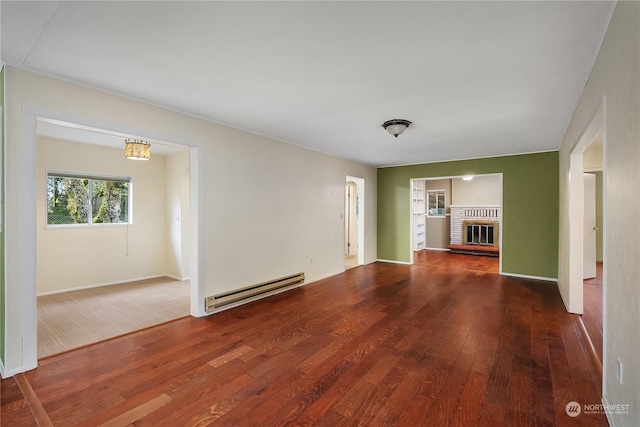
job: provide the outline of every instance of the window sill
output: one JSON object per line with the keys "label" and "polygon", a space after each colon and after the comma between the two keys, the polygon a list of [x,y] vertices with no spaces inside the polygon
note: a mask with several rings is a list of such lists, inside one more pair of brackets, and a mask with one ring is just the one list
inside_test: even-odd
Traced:
{"label": "window sill", "polygon": [[132,223],[101,223],[97,224],[57,224],[59,225],[51,224],[47,224],[44,229],[51,230],[59,230],[82,229],[93,229],[108,228],[117,227],[132,226]]}

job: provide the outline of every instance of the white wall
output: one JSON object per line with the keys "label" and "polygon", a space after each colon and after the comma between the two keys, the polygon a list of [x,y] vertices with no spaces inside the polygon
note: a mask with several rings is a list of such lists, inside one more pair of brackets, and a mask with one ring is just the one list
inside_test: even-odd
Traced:
{"label": "white wall", "polygon": [[[38,137],[37,158],[37,294],[53,293],[80,287],[86,287],[164,275],[165,271],[163,260],[165,243],[163,225],[165,160],[163,156],[154,156],[148,162],[135,162],[125,159],[122,150],[98,146]],[[47,171],[110,176],[126,176],[132,178],[133,224],[102,225],[93,227],[73,226],[61,226],[47,227]]]}
{"label": "white wall", "polygon": [[6,79],[6,182],[6,350],[4,366],[8,373],[34,368],[37,361],[35,344],[36,232],[36,166],[35,117],[41,116],[150,139],[157,139],[191,146],[191,196],[191,228],[193,265],[198,265],[198,271],[191,270],[192,292],[192,315],[203,315],[206,296],[292,273],[304,271],[309,282],[344,271],[344,184],[346,175],[364,177],[366,194],[364,263],[376,261],[376,168],[344,160],[122,97],[11,67],[5,67]]}
{"label": "white wall", "polygon": [[189,192],[189,154],[187,150],[183,152],[165,156],[165,187],[166,191],[165,202],[165,223],[167,243],[165,256],[166,268],[166,274],[175,278],[182,280],[189,278],[190,272],[190,225]]}
{"label": "white wall", "polygon": [[[619,426],[637,425],[640,415],[640,336],[638,329],[640,323],[640,288],[638,280],[640,276],[640,192],[637,187],[640,180],[640,61],[640,2],[618,2],[599,53],[562,144],[560,152],[560,211],[559,288],[567,307],[571,304],[569,262],[571,255],[569,236],[571,226],[569,195],[570,155],[599,109],[603,107],[605,129],[604,140],[604,204],[606,208],[604,226],[604,329],[603,392],[605,403],[629,405],[629,410],[624,413],[610,415],[611,424]],[[623,384],[617,379],[617,358],[623,362]]]}
{"label": "white wall", "polygon": [[602,144],[603,132],[601,131],[593,142],[586,150],[583,155],[583,167],[585,172],[602,171],[603,165],[603,148]]}
{"label": "white wall", "polygon": [[460,178],[456,178],[452,179],[452,205],[470,205],[474,206],[493,205],[501,205],[501,189],[500,176],[496,175],[490,175],[484,176],[474,176],[472,180],[466,181]]}

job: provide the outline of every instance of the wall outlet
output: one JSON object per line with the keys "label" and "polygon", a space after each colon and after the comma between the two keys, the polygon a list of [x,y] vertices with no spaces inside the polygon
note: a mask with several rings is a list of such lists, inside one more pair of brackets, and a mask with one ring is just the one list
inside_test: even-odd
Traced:
{"label": "wall outlet", "polygon": [[313,264],[313,258],[310,258],[310,264]]}
{"label": "wall outlet", "polygon": [[622,362],[620,358],[617,358],[617,377],[619,384],[623,384],[623,366]]}

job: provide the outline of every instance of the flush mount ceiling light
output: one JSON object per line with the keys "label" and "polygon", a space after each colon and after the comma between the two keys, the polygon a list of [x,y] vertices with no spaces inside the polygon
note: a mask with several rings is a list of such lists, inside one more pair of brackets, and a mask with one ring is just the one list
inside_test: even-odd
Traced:
{"label": "flush mount ceiling light", "polygon": [[473,180],[473,176],[471,175],[467,176],[463,176],[462,179],[462,180],[466,181],[470,181]]}
{"label": "flush mount ceiling light", "polygon": [[127,159],[138,160],[150,160],[150,142],[145,141],[137,139],[129,138],[125,138],[125,156]]}
{"label": "flush mount ceiling light", "polygon": [[390,134],[397,138],[397,136],[404,132],[406,129],[412,122],[404,119],[393,119],[385,122],[382,125]]}

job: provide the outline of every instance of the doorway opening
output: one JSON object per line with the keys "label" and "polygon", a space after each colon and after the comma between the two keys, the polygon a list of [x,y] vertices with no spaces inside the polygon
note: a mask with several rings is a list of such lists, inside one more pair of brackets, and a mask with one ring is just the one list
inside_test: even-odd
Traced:
{"label": "doorway opening", "polygon": [[[150,139],[39,117],[36,121],[36,240],[36,288],[33,296],[36,301],[37,337],[34,345],[38,359],[189,315],[197,280],[191,280],[192,263],[191,200],[191,151],[189,146],[151,139],[151,161],[137,161],[124,159],[124,138]],[[108,185],[113,178],[120,185],[117,206],[120,216],[102,220],[99,211],[112,208],[111,189]],[[86,219],[70,214],[88,205]]]}
{"label": "doorway opening", "polygon": [[430,258],[427,254],[441,251],[498,258],[491,269],[501,272],[502,268],[500,252],[502,245],[502,173],[461,176],[450,176],[411,179],[410,238],[410,263],[426,263]]}
{"label": "doorway opening", "polygon": [[574,184],[570,182],[570,212],[571,216],[570,235],[570,293],[571,311],[580,314],[581,327],[586,336],[597,363],[602,366],[604,355],[604,319],[603,304],[605,285],[604,273],[606,269],[606,256],[603,243],[605,230],[604,226],[605,206],[603,202],[605,189],[604,184],[606,171],[604,167],[605,135],[603,108],[600,108],[570,155],[570,179],[582,177],[581,181]]}
{"label": "doorway opening", "polygon": [[364,226],[365,180],[362,178],[350,176],[346,176],[345,190],[344,239],[345,270],[364,264]]}

